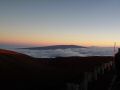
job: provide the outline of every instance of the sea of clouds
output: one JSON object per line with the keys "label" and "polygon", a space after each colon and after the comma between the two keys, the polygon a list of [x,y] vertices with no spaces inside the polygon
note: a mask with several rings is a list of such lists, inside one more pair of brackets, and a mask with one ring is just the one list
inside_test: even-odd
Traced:
{"label": "sea of clouds", "polygon": [[51,50],[53,49],[49,50],[35,50],[21,49],[13,49],[13,48],[9,50],[11,50],[16,51],[36,58],[49,58],[62,57],[77,56],[83,56],[81,57],[90,56],[113,56],[114,54],[114,49],[113,48],[99,47],[89,47],[87,48],[73,48],[63,49],[59,49]]}

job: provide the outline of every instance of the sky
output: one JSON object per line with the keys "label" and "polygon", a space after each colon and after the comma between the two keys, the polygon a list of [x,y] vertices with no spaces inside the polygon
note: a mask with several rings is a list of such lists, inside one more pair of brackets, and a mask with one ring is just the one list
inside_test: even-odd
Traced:
{"label": "sky", "polygon": [[60,44],[69,45],[74,45],[93,46],[113,46],[115,41],[119,46],[120,44],[120,0],[0,0],[0,45],[26,45],[37,46],[56,45]]}

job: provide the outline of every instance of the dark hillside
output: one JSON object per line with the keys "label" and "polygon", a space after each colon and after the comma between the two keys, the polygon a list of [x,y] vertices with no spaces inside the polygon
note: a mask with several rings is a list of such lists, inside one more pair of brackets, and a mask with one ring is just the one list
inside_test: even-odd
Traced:
{"label": "dark hillside", "polygon": [[0,88],[6,88],[10,87],[10,89],[14,89],[18,90],[24,89],[43,90],[50,90],[48,89],[55,90],[66,90],[66,84],[69,83],[80,83],[84,78],[84,72],[89,72],[94,71],[94,68],[102,65],[102,64],[113,60],[113,57],[75,57],[61,58],[63,57],[46,59],[40,58],[41,59],[31,57],[23,54],[11,51],[0,49],[0,82],[2,83]]}

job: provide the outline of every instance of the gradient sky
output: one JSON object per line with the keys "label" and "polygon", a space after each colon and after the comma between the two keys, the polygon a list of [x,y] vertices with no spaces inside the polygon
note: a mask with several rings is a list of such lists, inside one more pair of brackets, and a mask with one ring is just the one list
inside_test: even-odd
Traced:
{"label": "gradient sky", "polygon": [[120,45],[120,0],[0,0],[0,44],[22,45],[32,45],[37,46],[41,45],[72,44],[78,45],[93,46],[113,46],[113,43],[116,42]]}

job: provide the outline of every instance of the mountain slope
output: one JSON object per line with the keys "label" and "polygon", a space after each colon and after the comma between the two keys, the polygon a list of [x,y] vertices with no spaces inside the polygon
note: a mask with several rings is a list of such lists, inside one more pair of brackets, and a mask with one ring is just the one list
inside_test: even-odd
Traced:
{"label": "mountain slope", "polygon": [[52,45],[54,46],[50,46],[38,47],[34,47],[26,48],[22,48],[24,49],[37,50],[48,50],[53,49],[51,50],[56,49],[62,49],[75,48],[86,48],[86,47],[74,45]]}

